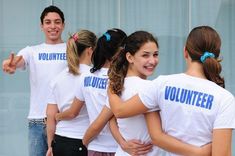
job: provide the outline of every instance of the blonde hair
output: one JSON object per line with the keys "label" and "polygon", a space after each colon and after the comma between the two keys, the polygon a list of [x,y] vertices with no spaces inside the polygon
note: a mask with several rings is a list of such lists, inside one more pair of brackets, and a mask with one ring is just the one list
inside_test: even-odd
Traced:
{"label": "blonde hair", "polygon": [[67,50],[66,48],[67,61],[70,74],[71,73],[74,75],[78,75],[79,73],[80,56],[82,55],[85,50],[85,49],[90,47],[93,49],[95,48],[97,39],[96,35],[92,32],[88,30],[79,30],[81,31],[77,32],[70,36],[67,42]]}

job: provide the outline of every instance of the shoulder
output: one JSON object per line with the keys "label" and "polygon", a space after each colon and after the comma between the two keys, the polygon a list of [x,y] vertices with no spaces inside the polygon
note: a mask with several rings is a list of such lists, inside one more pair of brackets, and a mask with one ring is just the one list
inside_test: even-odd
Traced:
{"label": "shoulder", "polygon": [[131,76],[133,77],[126,77],[125,80],[125,84],[124,82],[125,86],[126,86],[134,88],[137,88],[142,87],[148,84],[150,84],[151,81],[149,80],[143,79],[139,77],[135,76]]}
{"label": "shoulder", "polygon": [[39,45],[35,45],[27,46],[20,51],[34,52],[37,51],[37,50],[42,48],[43,46],[43,44],[37,44]]}
{"label": "shoulder", "polygon": [[214,89],[212,89],[216,92],[217,96],[220,96],[222,101],[229,100],[234,100],[234,95],[230,92],[224,88],[216,84],[214,85]]}
{"label": "shoulder", "polygon": [[27,46],[23,48],[19,51],[32,51],[33,50],[33,46]]}
{"label": "shoulder", "polygon": [[176,82],[180,81],[178,82],[183,81],[186,79],[185,74],[181,73],[179,73],[177,74],[163,75],[158,76],[158,77],[153,80],[153,83],[159,83],[170,82],[174,82],[178,83]]}
{"label": "shoulder", "polygon": [[90,68],[92,68],[88,65],[84,64],[80,64],[79,67],[80,72],[81,74],[84,73],[89,73],[90,72]]}
{"label": "shoulder", "polygon": [[90,73],[86,73],[89,74],[91,76],[103,78],[107,78],[108,76],[108,68],[102,68],[98,70],[93,73],[89,72]]}
{"label": "shoulder", "polygon": [[66,43],[53,44],[41,43],[41,44],[30,46],[31,48],[35,49],[39,49],[43,48],[48,49],[66,49]]}
{"label": "shoulder", "polygon": [[28,45],[20,50],[20,51],[25,50],[32,50],[36,48],[42,47],[46,44],[44,43],[40,43],[42,44],[29,45]]}
{"label": "shoulder", "polygon": [[26,47],[20,50],[17,55],[20,56],[18,55],[22,55],[24,58],[25,60],[27,57],[28,56],[32,53],[33,53],[34,49],[33,50],[32,46],[26,46]]}
{"label": "shoulder", "polygon": [[26,46],[32,49],[38,48],[41,47],[42,47],[46,44],[44,43],[40,43],[42,44],[37,44],[29,46]]}
{"label": "shoulder", "polygon": [[156,78],[153,80],[152,81],[153,83],[157,83],[171,80],[171,79],[175,79],[177,77],[174,73],[173,75],[160,75]]}
{"label": "shoulder", "polygon": [[52,79],[50,82],[51,87],[52,86],[56,86],[56,85],[61,83],[61,81],[63,81],[66,77],[71,76],[72,76],[74,75],[68,72],[68,68],[66,68],[63,70],[53,78]]}
{"label": "shoulder", "polygon": [[109,76],[108,75],[108,68],[101,68],[101,69],[97,71],[97,75],[98,75],[102,77],[104,76],[105,77]]}

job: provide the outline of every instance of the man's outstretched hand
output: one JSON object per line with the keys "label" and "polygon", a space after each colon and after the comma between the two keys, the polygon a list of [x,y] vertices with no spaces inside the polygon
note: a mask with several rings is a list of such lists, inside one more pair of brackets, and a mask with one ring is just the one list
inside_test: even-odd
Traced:
{"label": "man's outstretched hand", "polygon": [[15,54],[13,53],[11,53],[8,59],[4,60],[2,64],[2,70],[7,73],[10,74],[14,74],[16,69],[18,66],[17,66],[22,59],[23,59],[22,56],[15,56]]}

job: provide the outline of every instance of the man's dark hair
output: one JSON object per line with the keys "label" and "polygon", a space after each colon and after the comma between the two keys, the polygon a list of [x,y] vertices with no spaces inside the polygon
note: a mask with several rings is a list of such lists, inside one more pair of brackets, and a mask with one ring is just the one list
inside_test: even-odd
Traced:
{"label": "man's dark hair", "polygon": [[64,20],[64,16],[63,12],[57,7],[52,5],[47,7],[46,7],[41,14],[40,18],[41,22],[41,24],[43,24],[43,20],[48,13],[53,12],[58,13],[62,20],[62,23],[64,23],[65,18]]}

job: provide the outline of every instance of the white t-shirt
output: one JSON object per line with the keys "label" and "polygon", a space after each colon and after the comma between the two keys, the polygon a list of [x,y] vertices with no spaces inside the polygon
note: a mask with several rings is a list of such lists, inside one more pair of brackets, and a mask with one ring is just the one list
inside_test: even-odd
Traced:
{"label": "white t-shirt", "polygon": [[[160,76],[156,79],[147,87],[138,94],[141,100],[147,108],[152,109],[159,106],[161,111],[160,116],[161,114],[162,127],[165,132],[169,135],[173,136],[179,139],[184,142],[197,146],[201,146],[206,144],[212,141],[212,133],[213,129],[228,128],[235,128],[235,103],[234,96],[229,92],[223,88],[211,81],[191,76],[190,76],[183,73],[166,76]],[[168,155],[174,155],[176,154],[168,153]]]}
{"label": "white t-shirt", "polygon": [[[101,69],[97,71],[94,73],[90,73],[82,74],[80,79],[81,81],[76,92],[76,98],[77,98],[81,101],[85,101],[85,102],[87,109],[90,122],[91,123],[96,119],[106,103],[107,91],[107,86],[108,78],[107,73],[108,69],[106,68],[101,68]],[[96,138],[94,138],[88,146],[89,151],[90,150],[104,152],[115,152],[117,148],[117,144],[112,135],[110,131],[108,126],[106,125]]]}
{"label": "white t-shirt", "polygon": [[[125,140],[133,140],[131,139],[139,140],[143,143],[150,143],[151,139],[149,135],[146,123],[145,118],[143,114],[139,115],[138,115],[131,117],[120,119],[122,118],[117,118],[118,127],[121,134]],[[143,89],[143,87],[147,85],[150,81],[142,79],[139,77],[133,76],[131,77],[126,77],[124,83],[124,90],[123,90],[121,95],[121,99],[125,101],[133,96]],[[153,146],[152,151],[151,151],[145,156],[160,156],[161,151],[157,146]],[[122,149],[119,145],[115,155],[116,156],[130,156],[129,154],[122,150]],[[109,107],[110,108],[109,104],[105,104]]]}
{"label": "white t-shirt", "polygon": [[[59,111],[62,112],[69,108],[71,105],[75,96],[76,86],[78,86],[80,75],[76,75],[76,76],[68,72],[69,68],[65,68],[54,80],[51,81],[50,86],[50,95],[48,101],[48,103],[53,104],[57,104]],[[56,126],[56,130],[55,134],[62,136],[64,136],[70,138],[82,139],[89,125],[89,120],[87,111],[85,105],[81,108],[81,109],[78,116],[76,118],[69,120],[63,120],[58,122]],[[89,72],[90,66],[84,64],[80,64],[79,69],[79,73]]]}
{"label": "white t-shirt", "polygon": [[59,73],[67,66],[66,55],[66,45],[65,43],[57,44],[46,44],[44,43],[39,45],[33,46],[29,46],[21,50],[17,55],[22,55],[25,62],[25,67],[29,67],[30,89],[30,106],[28,118],[31,119],[37,119],[46,117],[46,110],[48,94],[49,88],[48,88],[50,80],[53,78]]}

